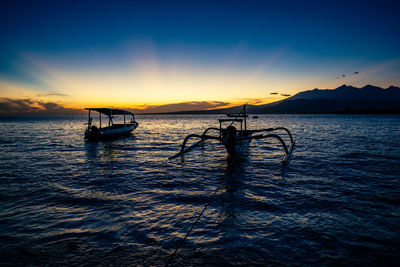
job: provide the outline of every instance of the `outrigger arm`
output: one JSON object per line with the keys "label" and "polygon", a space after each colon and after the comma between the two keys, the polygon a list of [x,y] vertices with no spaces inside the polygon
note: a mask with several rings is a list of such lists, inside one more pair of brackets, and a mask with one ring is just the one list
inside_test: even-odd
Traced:
{"label": "outrigger arm", "polygon": [[[184,140],[178,153],[173,156],[169,157],[169,159],[173,159],[179,156],[182,156],[196,147],[202,144],[206,140],[218,140],[220,144],[224,144],[226,150],[231,157],[239,150],[240,151],[244,140],[249,141],[256,139],[273,138],[277,139],[284,148],[285,154],[282,160],[282,164],[285,164],[288,160],[293,150],[295,143],[289,130],[283,127],[269,128],[257,130],[247,130],[246,119],[247,116],[246,109],[247,104],[245,104],[239,113],[231,114],[226,114],[233,119],[218,119],[220,126],[219,128],[210,127],[205,130],[202,135],[194,134],[187,135]],[[270,132],[276,131],[283,130],[290,136],[290,143],[288,147],[282,138],[278,135]],[[198,138],[201,139],[188,147],[185,146],[190,138]],[[220,134],[217,136],[207,135],[207,131],[216,130]],[[240,130],[238,130],[232,125],[236,122],[240,123]],[[231,124],[226,128],[222,128],[222,124],[227,122]],[[266,132],[267,134],[252,135],[255,133],[261,133]],[[242,127],[244,121],[244,130]]]}
{"label": "outrigger arm", "polygon": [[[221,143],[223,143],[223,139],[222,135],[224,131],[218,128],[209,127],[205,130],[202,135],[195,134],[191,134],[186,137],[183,142],[181,146],[181,150],[176,154],[168,158],[173,159],[177,157],[182,156],[186,153],[190,151],[203,143],[207,140],[217,140]],[[289,130],[283,127],[278,127],[276,128],[271,128],[256,130],[252,130],[251,133],[262,132],[270,132],[279,130],[283,130],[287,132],[290,138],[291,143],[287,146],[284,141],[279,135],[275,134],[262,134],[245,137],[237,138],[240,140],[249,140],[258,139],[273,138],[277,139],[284,148],[285,154],[282,160],[281,159],[282,164],[286,164],[293,150],[295,143],[291,134]],[[192,138],[200,138],[200,140],[186,148],[187,141]],[[219,132],[221,134],[218,136],[213,136],[207,135],[207,131],[214,130]]]}
{"label": "outrigger arm", "polygon": [[[200,145],[206,140],[210,139],[215,140],[217,140],[221,142],[222,140],[221,133],[219,137],[214,136],[206,135],[207,132],[211,130],[215,130],[219,132],[221,132],[222,131],[218,128],[210,127],[205,130],[202,135],[194,134],[187,135],[182,144],[180,152],[179,152],[173,156],[169,157],[169,159],[173,159],[179,156],[183,156],[186,153],[190,151],[194,148]],[[200,138],[202,139],[186,148],[185,147],[188,140],[194,137]]]}
{"label": "outrigger arm", "polygon": [[277,127],[275,128],[270,128],[257,130],[253,130],[253,133],[258,132],[270,132],[279,130],[283,130],[287,132],[287,133],[290,138],[290,142],[289,146],[286,146],[286,145],[281,137],[275,134],[262,135],[257,136],[253,136],[255,140],[256,139],[259,139],[271,137],[278,139],[284,148],[286,153],[281,162],[283,163],[281,164],[286,164],[292,152],[295,145],[294,139],[293,138],[290,132],[287,128],[281,127]]}
{"label": "outrigger arm", "polygon": [[278,127],[274,128],[269,128],[257,130],[252,130],[253,133],[260,132],[269,132],[278,130],[282,130],[286,131],[290,138],[292,144],[293,142],[294,144],[294,140],[290,132],[287,128],[281,127]]}
{"label": "outrigger arm", "polygon": [[292,141],[289,146],[286,146],[285,142],[283,140],[279,135],[273,134],[268,134],[266,135],[256,135],[251,137],[252,139],[256,139],[273,138],[278,139],[279,141],[282,145],[285,151],[285,154],[281,161],[282,164],[286,164],[293,150],[295,143]]}

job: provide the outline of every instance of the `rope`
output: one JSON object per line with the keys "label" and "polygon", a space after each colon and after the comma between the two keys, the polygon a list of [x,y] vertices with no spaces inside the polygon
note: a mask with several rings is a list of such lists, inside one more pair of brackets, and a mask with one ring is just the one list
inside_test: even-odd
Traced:
{"label": "rope", "polygon": [[[208,207],[211,202],[214,198],[216,194],[223,186],[223,184],[220,184],[216,189],[213,194],[210,200],[206,203],[204,207],[196,219],[192,224],[189,230],[181,241],[179,245],[175,250],[170,256],[165,266],[168,267],[171,262],[177,253],[178,251],[183,245],[185,241],[203,214]],[[243,106],[242,110],[234,117],[237,118],[242,112],[244,113],[247,103]],[[236,161],[236,158],[234,158],[232,163],[230,167],[229,166],[229,170],[231,170],[234,162]],[[232,123],[231,122],[230,127],[234,122],[233,120]]]}
{"label": "rope", "polygon": [[193,229],[196,224],[199,220],[205,211],[208,207],[211,202],[214,198],[217,192],[222,188],[222,184],[220,184],[214,192],[211,198],[206,204],[203,209],[197,217],[193,224],[191,226],[189,230],[181,241],[179,245],[175,250],[170,256],[165,266],[168,267],[174,257],[178,251],[183,245],[185,241]]}
{"label": "rope", "polygon": [[[238,112],[234,118],[235,119],[237,119],[240,115],[240,113],[241,115],[243,111],[243,114],[246,106],[247,106],[247,102],[243,107],[241,111],[239,113]],[[235,121],[232,121],[230,125],[228,126],[232,126]]]}

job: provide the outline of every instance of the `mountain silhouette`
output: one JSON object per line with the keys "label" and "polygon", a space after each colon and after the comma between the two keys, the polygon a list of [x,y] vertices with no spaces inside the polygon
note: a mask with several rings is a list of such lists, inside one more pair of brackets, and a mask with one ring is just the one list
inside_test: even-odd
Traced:
{"label": "mountain silhouette", "polygon": [[386,89],[381,88],[376,86],[368,85],[364,87],[360,88],[355,87],[351,86],[343,85],[335,89],[317,89],[306,91],[301,92],[290,98],[285,100],[306,99],[310,100],[314,99],[347,100],[376,100],[389,101],[393,100],[393,96],[398,102],[400,99],[400,91],[398,87],[392,86]]}
{"label": "mountain silhouette", "polygon": [[257,106],[256,108],[252,108],[252,112],[257,113],[371,113],[392,112],[399,113],[400,109],[400,88],[394,86],[384,89],[376,86],[368,85],[361,88],[343,85],[335,89],[317,89],[304,91],[284,100],[264,105]]}
{"label": "mountain silhouette", "polygon": [[[293,96],[280,101],[262,105],[247,105],[247,113],[269,114],[270,113],[400,113],[400,88],[395,86],[391,86],[386,89],[371,85],[367,85],[361,88],[343,85],[335,89],[316,89],[300,92]],[[227,108],[202,111],[180,112],[176,113],[209,114],[213,114],[237,112],[241,110],[241,106]]]}

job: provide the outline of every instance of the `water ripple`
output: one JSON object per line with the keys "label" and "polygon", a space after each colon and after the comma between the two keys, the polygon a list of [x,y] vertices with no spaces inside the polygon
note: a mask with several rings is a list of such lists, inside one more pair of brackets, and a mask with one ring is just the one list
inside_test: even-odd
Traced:
{"label": "water ripple", "polygon": [[207,143],[183,158],[170,161],[166,159],[180,149],[180,143],[188,133],[201,133],[205,128],[216,125],[217,116],[164,115],[160,116],[138,116],[140,126],[132,136],[105,142],[84,142],[82,138],[86,117],[36,117],[24,118],[12,117],[0,119],[0,253],[0,265],[123,265],[164,265],[205,205],[209,206],[173,260],[173,265],[183,266],[203,264],[212,265],[383,265],[396,265],[400,259],[400,208],[400,116],[318,115],[260,115],[258,120],[249,120],[249,128],[285,126],[291,129],[297,144],[290,163],[284,168],[279,164],[284,152],[275,141],[253,141],[248,150],[232,164],[227,158],[223,147],[216,143]]}

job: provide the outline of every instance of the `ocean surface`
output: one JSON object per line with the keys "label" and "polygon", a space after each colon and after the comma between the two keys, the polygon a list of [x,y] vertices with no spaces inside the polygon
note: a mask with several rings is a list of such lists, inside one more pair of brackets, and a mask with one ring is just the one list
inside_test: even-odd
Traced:
{"label": "ocean surface", "polygon": [[[169,262],[170,266],[223,265],[270,265],[275,266],[298,265],[398,265],[400,261],[400,115],[259,115],[259,119],[248,118],[249,129],[283,126],[291,130],[296,143],[290,163],[283,167],[280,162],[284,152],[275,140],[254,140],[245,152],[233,161],[228,159],[223,145],[211,141],[194,150],[183,158],[167,159],[179,150],[184,137],[191,133],[201,134],[206,127],[218,126],[217,115],[181,115],[137,116],[139,126],[131,136],[109,141],[87,142],[83,140],[86,116],[46,117],[0,117],[0,266],[32,265],[113,266],[164,266]],[[205,210],[184,242],[182,240],[206,205]]]}

